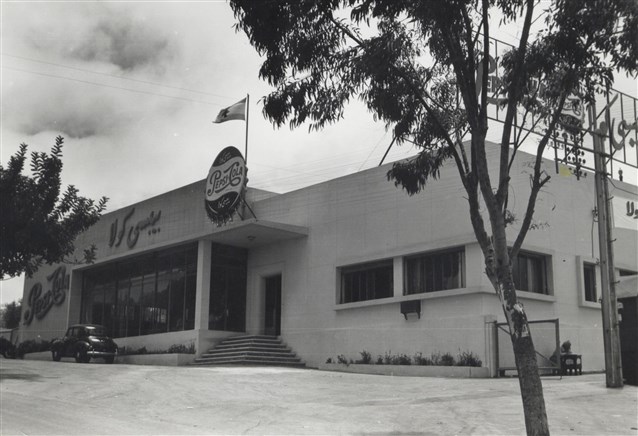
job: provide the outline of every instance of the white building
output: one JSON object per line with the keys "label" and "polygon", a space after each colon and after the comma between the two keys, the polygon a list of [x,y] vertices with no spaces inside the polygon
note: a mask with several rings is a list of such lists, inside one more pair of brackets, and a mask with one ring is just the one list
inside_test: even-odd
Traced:
{"label": "white building", "polygon": [[[356,359],[364,349],[373,355],[474,352],[495,376],[497,367],[512,366],[511,346],[493,323],[504,319],[500,305],[484,272],[484,261],[470,224],[467,201],[453,164],[443,169],[439,180],[430,182],[422,193],[411,197],[387,179],[388,164],[281,195],[249,188],[246,199],[256,218],[238,219],[221,227],[211,223],[203,207],[206,179],[107,214],[75,242],[78,250],[95,243],[98,257],[93,265],[48,265],[25,282],[23,313],[22,340],[61,336],[69,324],[83,322],[105,324],[120,347],[164,349],[176,344],[194,344],[198,355],[222,338],[242,333],[279,335],[311,367],[341,354]],[[540,195],[534,216],[539,228],[529,232],[518,260],[516,284],[530,320],[558,320],[560,341],[570,340],[574,351],[583,355],[584,371],[604,369],[600,299],[600,284],[593,176],[577,179],[554,174],[554,162],[546,161],[546,171],[554,177]],[[620,276],[638,272],[638,229],[614,229],[615,262]],[[510,208],[522,218],[528,194],[531,156],[520,153],[511,172]],[[555,349],[554,323],[532,325],[537,350],[549,358]],[[636,200],[637,187],[614,180],[611,192]],[[400,313],[402,301],[420,305],[420,315]],[[497,364],[496,343],[501,342]]]}

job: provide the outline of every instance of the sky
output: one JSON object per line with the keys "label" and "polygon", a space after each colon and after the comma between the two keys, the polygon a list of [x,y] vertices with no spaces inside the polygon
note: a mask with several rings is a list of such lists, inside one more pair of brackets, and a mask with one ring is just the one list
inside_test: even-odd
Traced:
{"label": "sky", "polygon": [[[22,142],[29,144],[29,151],[49,151],[57,135],[64,136],[62,184],[73,184],[88,198],[109,197],[108,212],[205,178],[217,153],[230,144],[244,152],[246,125],[242,120],[213,125],[217,112],[249,95],[248,148],[247,166],[250,187],[285,192],[378,165],[392,138],[382,123],[377,123],[360,103],[351,104],[340,123],[309,134],[307,127],[275,129],[262,115],[259,99],[270,92],[269,84],[257,78],[261,60],[243,33],[235,32],[233,14],[226,1],[171,2],[48,2],[2,1],[0,5],[1,25],[0,89],[1,105],[0,160],[4,166]],[[22,278],[1,281],[0,304],[22,297]],[[415,150],[410,146],[394,147],[385,162],[415,154]],[[516,26],[504,30],[497,36],[507,42],[515,42]],[[626,80],[619,85],[622,90],[636,96],[636,81]]]}

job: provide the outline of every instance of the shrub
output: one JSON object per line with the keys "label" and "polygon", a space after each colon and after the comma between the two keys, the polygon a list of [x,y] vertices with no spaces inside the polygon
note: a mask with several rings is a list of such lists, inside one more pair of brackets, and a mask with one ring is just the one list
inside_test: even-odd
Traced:
{"label": "shrub", "polygon": [[[482,367],[482,362],[477,355],[470,351],[459,352],[457,359],[450,352],[442,353],[432,353],[430,357],[423,356],[421,352],[415,353],[413,357],[403,354],[394,354],[387,352],[383,355],[378,355],[375,363],[378,365],[408,365],[431,366],[465,366]],[[348,359],[343,355],[338,355],[336,363],[348,365],[353,363],[362,364],[373,364],[372,354],[364,350],[360,352],[361,359],[355,361]],[[328,358],[326,363],[335,363],[332,358]]]}
{"label": "shrub", "polygon": [[483,362],[473,352],[469,351],[464,351],[459,353],[457,364],[458,366],[462,366],[481,367]]}
{"label": "shrub", "polygon": [[394,359],[390,352],[386,352],[383,358],[383,363],[387,365],[391,365],[394,364]]}
{"label": "shrub", "polygon": [[364,350],[360,352],[361,356],[361,359],[358,360],[354,363],[361,364],[371,364],[372,362],[372,357],[370,353]]}
{"label": "shrub", "polygon": [[21,358],[23,358],[25,354],[31,353],[38,352],[50,351],[51,347],[51,342],[45,341],[28,340],[20,343],[16,348],[16,355]]}
{"label": "shrub", "polygon": [[119,355],[132,355],[155,354],[173,354],[177,353],[182,354],[195,354],[195,343],[191,343],[187,345],[183,344],[177,344],[171,345],[168,349],[164,350],[149,350],[144,346],[140,348],[136,349],[127,349],[127,347],[119,347]]}
{"label": "shrub", "polygon": [[414,363],[415,365],[428,366],[433,364],[431,359],[427,357],[424,357],[421,352],[415,354],[414,359]]}
{"label": "shrub", "polygon": [[396,356],[395,362],[397,362],[394,364],[403,365],[410,365],[412,364],[412,360],[410,356],[403,354],[399,354],[401,355]]}
{"label": "shrub", "polygon": [[195,354],[195,347],[194,343],[190,343],[189,345],[180,344],[176,344],[172,345],[169,347],[167,352],[171,354],[176,353],[191,354]]}
{"label": "shrub", "polygon": [[454,356],[447,352],[440,356],[440,365],[443,366],[454,366],[455,364],[455,360]]}
{"label": "shrub", "polygon": [[439,366],[455,366],[455,360],[454,356],[447,352],[443,354],[439,353],[432,353],[431,357],[432,365]]}
{"label": "shrub", "polygon": [[412,365],[412,358],[405,354],[400,354],[394,355],[387,351],[383,357],[379,356],[377,360],[377,364],[394,365]]}

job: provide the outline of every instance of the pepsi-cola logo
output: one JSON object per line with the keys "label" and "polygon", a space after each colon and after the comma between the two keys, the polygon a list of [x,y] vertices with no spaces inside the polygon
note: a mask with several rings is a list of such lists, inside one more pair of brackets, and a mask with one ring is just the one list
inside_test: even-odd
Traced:
{"label": "pepsi-cola logo", "polygon": [[205,207],[208,215],[211,220],[219,225],[223,224],[231,218],[240,202],[242,192],[246,183],[246,168],[244,159],[240,152],[234,147],[230,146],[225,148],[219,153],[209,171],[207,179],[205,197]]}

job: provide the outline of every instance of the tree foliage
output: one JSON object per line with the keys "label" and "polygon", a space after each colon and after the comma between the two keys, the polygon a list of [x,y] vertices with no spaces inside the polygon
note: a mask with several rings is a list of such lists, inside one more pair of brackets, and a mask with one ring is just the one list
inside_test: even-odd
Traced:
{"label": "tree foliage", "polygon": [[[467,195],[470,220],[485,259],[486,272],[500,300],[509,326],[519,375],[527,430],[531,434],[549,433],[535,353],[523,305],[518,301],[512,278],[512,264],[531,226],[538,192],[551,178],[541,169],[542,155],[559,121],[569,95],[575,94],[587,101],[613,80],[613,72],[619,68],[636,75],[638,58],[638,4],[633,0],[556,0],[550,3],[533,0],[230,0],[238,23],[264,60],[258,75],[275,88],[264,100],[264,114],[276,127],[288,123],[292,129],[306,123],[312,131],[343,119],[344,109],[354,98],[363,101],[375,118],[385,123],[397,143],[412,142],[420,151],[415,158],[395,164],[387,176],[411,195],[420,192],[448,160],[454,162]],[[497,162],[488,162],[486,147],[488,119],[488,83],[490,38],[494,19],[501,24],[516,22],[520,31],[517,45],[503,55],[499,105],[504,114]],[[509,174],[516,153],[526,139],[516,123],[522,123],[532,110],[543,133],[537,141],[526,211],[514,239],[508,240],[506,228],[515,218],[508,208]]]}
{"label": "tree foliage", "polygon": [[[76,236],[96,222],[106,206],[107,198],[103,197],[97,202],[78,195],[79,191],[73,185],[69,185],[65,191],[61,194],[61,182],[63,138],[58,136],[49,154],[42,152],[32,152],[30,168],[32,175],[23,174],[28,146],[23,143],[17,153],[10,158],[6,168],[0,165],[0,233],[2,237],[0,248],[0,274],[2,278],[16,276],[25,272],[29,277],[43,264],[52,264],[64,261],[75,251],[74,242]],[[95,255],[95,246],[84,248],[83,261],[89,262],[93,260]]]}
{"label": "tree foliage", "polygon": [[20,323],[21,315],[22,303],[20,298],[20,300],[7,303],[0,310],[0,314],[1,324],[2,328],[11,329],[19,327]]}

